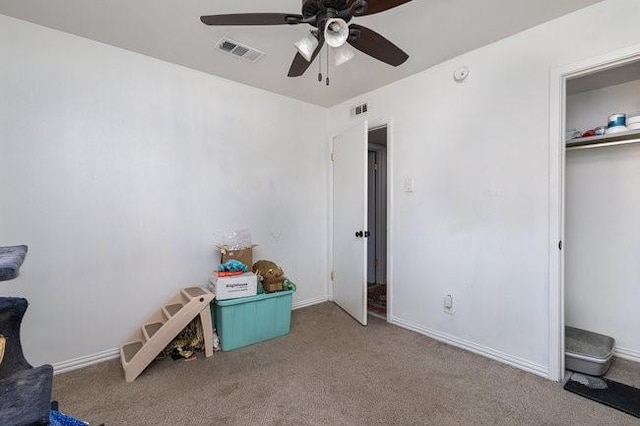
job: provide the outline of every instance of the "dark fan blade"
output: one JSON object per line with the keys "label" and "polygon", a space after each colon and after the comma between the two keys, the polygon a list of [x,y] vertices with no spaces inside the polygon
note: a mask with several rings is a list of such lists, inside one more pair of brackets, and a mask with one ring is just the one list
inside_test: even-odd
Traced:
{"label": "dark fan blade", "polygon": [[384,37],[370,29],[356,24],[351,24],[349,27],[352,32],[356,34],[348,39],[348,43],[362,52],[374,58],[393,66],[398,66],[404,63],[410,56],[403,51]]}
{"label": "dark fan blade", "polygon": [[311,58],[311,61],[307,61],[299,52],[295,56],[290,68],[288,75],[288,77],[298,77],[302,76],[314,61],[320,52],[324,44],[324,36],[319,39],[318,47],[315,50]]}
{"label": "dark fan blade", "polygon": [[[395,7],[402,5],[411,1],[412,0],[368,0],[368,10],[366,15],[370,15],[382,12]],[[349,0],[349,5],[351,5],[356,0]]]}
{"label": "dark fan blade", "polygon": [[274,25],[297,24],[304,18],[300,15],[294,14],[270,13],[248,13],[246,14],[235,14],[217,15],[203,16],[200,18],[203,23],[207,25],[225,26],[230,25],[244,26],[253,25]]}

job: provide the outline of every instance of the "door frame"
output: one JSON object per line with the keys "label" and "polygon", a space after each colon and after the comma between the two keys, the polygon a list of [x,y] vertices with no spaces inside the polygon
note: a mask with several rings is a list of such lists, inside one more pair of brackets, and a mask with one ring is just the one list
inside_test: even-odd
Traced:
{"label": "door frame", "polygon": [[329,199],[328,206],[328,253],[329,277],[327,286],[328,290],[328,300],[334,301],[334,282],[331,278],[331,274],[334,269],[333,258],[334,247],[333,242],[333,207],[334,202],[333,197],[333,163],[331,160],[331,154],[333,151],[335,137],[352,127],[365,121],[368,121],[367,131],[387,126],[386,170],[387,174],[387,234],[386,238],[387,256],[386,285],[387,283],[387,323],[392,316],[393,296],[393,201],[393,153],[394,155],[393,121],[391,118],[379,119],[371,119],[365,118],[360,120],[348,123],[332,133],[329,137],[328,151],[329,185],[328,195]]}
{"label": "door frame", "polygon": [[565,344],[564,339],[565,317],[565,280],[564,273],[565,263],[564,250],[558,248],[561,240],[564,245],[565,215],[565,178],[566,86],[567,80],[599,72],[640,60],[640,43],[632,46],[551,70],[550,79],[550,113],[549,146],[549,370],[548,374],[550,379],[557,381],[563,380],[565,367]]}

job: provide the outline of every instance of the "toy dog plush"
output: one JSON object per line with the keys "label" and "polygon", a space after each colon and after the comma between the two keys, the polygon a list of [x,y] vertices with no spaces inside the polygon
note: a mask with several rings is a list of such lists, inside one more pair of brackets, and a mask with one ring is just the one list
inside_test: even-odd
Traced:
{"label": "toy dog plush", "polygon": [[261,260],[253,264],[252,270],[259,278],[265,292],[271,292],[283,290],[283,283],[286,278],[282,269],[276,263],[266,260]]}

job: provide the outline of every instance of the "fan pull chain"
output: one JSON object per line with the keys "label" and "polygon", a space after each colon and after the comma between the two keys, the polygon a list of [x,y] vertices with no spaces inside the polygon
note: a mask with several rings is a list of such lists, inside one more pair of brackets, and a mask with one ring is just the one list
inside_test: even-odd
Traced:
{"label": "fan pull chain", "polygon": [[326,85],[328,86],[330,85],[329,70],[329,52],[330,48],[327,44],[327,55],[326,68],[327,72]]}
{"label": "fan pull chain", "polygon": [[323,78],[322,73],[322,54],[320,54],[318,55],[319,61],[319,69],[318,78],[318,82],[322,82]]}

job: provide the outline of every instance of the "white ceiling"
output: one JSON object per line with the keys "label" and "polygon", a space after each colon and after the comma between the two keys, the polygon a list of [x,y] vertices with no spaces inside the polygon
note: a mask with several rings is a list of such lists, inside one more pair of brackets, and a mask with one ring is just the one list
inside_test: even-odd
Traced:
{"label": "white ceiling", "polygon": [[[373,16],[357,18],[352,21],[371,28],[387,37],[410,55],[410,60],[396,69],[358,52],[353,60],[338,68],[330,66],[331,87],[317,82],[318,67],[315,62],[303,77],[292,79],[286,76],[291,62],[296,52],[293,43],[304,36],[310,27],[306,25],[257,27],[207,27],[198,20],[201,15],[255,12],[300,13],[302,0],[57,0],[0,0],[0,13],[113,45],[277,93],[323,106],[330,106],[416,73],[456,56],[549,20],[596,3],[601,0],[418,0]],[[268,55],[255,64],[215,50],[216,43],[225,36],[263,51]]]}

